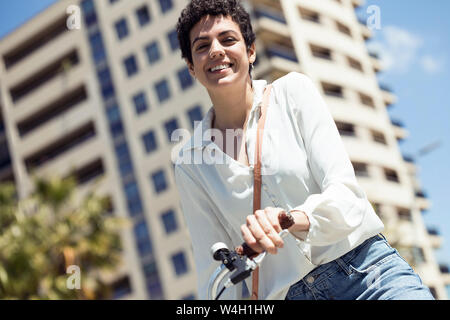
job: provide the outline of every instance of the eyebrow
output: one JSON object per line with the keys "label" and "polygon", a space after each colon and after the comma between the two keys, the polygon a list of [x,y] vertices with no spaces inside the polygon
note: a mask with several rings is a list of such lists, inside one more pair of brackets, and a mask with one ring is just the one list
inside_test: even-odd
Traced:
{"label": "eyebrow", "polygon": [[[193,41],[191,45],[193,47],[196,41],[201,40],[206,40],[210,38],[207,36],[203,36],[201,37],[196,37]],[[224,31],[220,33],[219,32],[219,36],[221,36],[228,33],[234,33],[236,34],[237,33],[233,30],[227,30],[225,31]]]}

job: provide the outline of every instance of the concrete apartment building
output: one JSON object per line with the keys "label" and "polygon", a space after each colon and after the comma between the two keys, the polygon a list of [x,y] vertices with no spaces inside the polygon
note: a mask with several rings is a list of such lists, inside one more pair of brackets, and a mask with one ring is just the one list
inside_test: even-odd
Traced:
{"label": "concrete apartment building", "polygon": [[[32,191],[32,175],[75,174],[82,194],[95,186],[98,193],[110,196],[114,214],[132,219],[133,227],[123,232],[124,261],[112,278],[117,299],[196,299],[196,273],[189,238],[180,208],[171,159],[172,150],[176,144],[170,141],[170,134],[177,128],[193,129],[195,119],[199,121],[210,107],[210,100],[204,89],[191,78],[181,58],[174,26],[187,0],[60,0],[8,35],[0,41],[0,181],[15,181],[20,197]],[[371,31],[356,18],[355,9],[363,2],[358,0],[249,0],[245,4],[251,11],[257,38],[257,62],[253,76],[271,81],[292,71],[302,72],[309,76],[322,92],[338,127],[355,169],[358,180],[387,227],[386,236],[410,262],[438,299],[446,299],[445,286],[450,284],[448,269],[436,262],[433,251],[442,241],[435,230],[427,230],[421,215],[430,205],[416,177],[416,167],[411,159],[402,156],[397,142],[408,135],[400,123],[389,118],[387,107],[395,103],[395,96],[377,81],[376,73],[382,70],[377,56],[368,52],[364,42],[371,37]],[[67,27],[67,10],[73,4],[81,9],[81,28],[72,30]]]}

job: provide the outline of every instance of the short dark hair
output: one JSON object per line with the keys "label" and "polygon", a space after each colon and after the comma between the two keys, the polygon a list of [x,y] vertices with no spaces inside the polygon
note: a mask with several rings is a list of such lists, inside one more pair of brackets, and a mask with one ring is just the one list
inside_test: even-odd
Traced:
{"label": "short dark hair", "polygon": [[249,15],[241,4],[240,0],[192,0],[181,13],[176,28],[181,51],[182,58],[186,58],[191,63],[193,63],[192,56],[190,38],[190,31],[201,19],[203,17],[208,15],[215,16],[221,15],[226,16],[230,16],[234,22],[238,24],[248,50],[255,41],[256,37],[253,31]]}

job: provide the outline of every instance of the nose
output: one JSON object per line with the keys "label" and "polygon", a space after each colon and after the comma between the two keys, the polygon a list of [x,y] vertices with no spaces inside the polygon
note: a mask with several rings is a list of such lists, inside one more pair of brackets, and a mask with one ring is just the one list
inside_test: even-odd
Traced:
{"label": "nose", "polygon": [[211,59],[214,59],[218,57],[224,57],[225,55],[225,53],[222,46],[219,41],[215,40],[214,40],[212,44],[211,43],[210,55],[209,55]]}

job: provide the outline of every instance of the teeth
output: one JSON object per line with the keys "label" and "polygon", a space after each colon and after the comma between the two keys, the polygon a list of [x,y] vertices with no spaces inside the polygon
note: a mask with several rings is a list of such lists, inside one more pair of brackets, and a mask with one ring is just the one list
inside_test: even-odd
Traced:
{"label": "teeth", "polygon": [[216,71],[216,70],[228,68],[230,65],[231,64],[228,64],[224,65],[219,65],[212,68],[211,69],[212,72]]}

